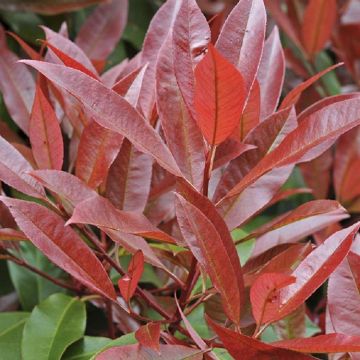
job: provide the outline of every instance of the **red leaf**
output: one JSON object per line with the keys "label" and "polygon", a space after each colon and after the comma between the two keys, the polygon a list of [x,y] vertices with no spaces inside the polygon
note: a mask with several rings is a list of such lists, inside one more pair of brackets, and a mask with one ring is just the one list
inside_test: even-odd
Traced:
{"label": "red leaf", "polygon": [[209,45],[208,52],[195,69],[195,77],[196,81],[195,90],[195,106],[197,114],[197,120],[204,136],[209,144],[213,145],[217,145],[230,136],[240,121],[246,98],[243,78],[233,65],[223,58],[213,46]]}
{"label": "red leaf", "polygon": [[46,208],[35,203],[12,199],[5,197],[0,197],[1,201],[7,206],[14,217],[19,227],[34,245],[40,250],[55,264],[70,274],[83,284],[100,294],[110,299],[115,300],[116,296],[113,286],[104,268],[92,251],[77,234],[74,230],[65,226],[65,222],[62,218]]}
{"label": "red leaf", "polygon": [[324,70],[313,76],[304,82],[297,86],[288,93],[284,99],[281,104],[280,109],[283,109],[289,106],[295,105],[299,99],[302,93],[303,92],[312,85],[324,75],[340,66],[344,64],[342,63],[338,63]]}
{"label": "red leaf", "polygon": [[124,360],[163,360],[167,359],[176,360],[203,360],[203,352],[197,349],[179,345],[160,345],[160,355],[155,352],[155,351],[143,348],[139,345],[126,345],[124,346],[113,347],[107,350],[106,350],[96,357],[99,360],[107,360],[111,359]]}
{"label": "red leaf", "polygon": [[44,190],[28,173],[33,169],[29,162],[13,146],[0,136],[0,179],[8,185],[25,194],[39,198],[44,198],[45,194]]}
{"label": "red leaf", "polygon": [[85,21],[78,33],[76,39],[76,43],[87,55],[92,61],[104,61],[112,53],[121,37],[126,24],[128,12],[128,0],[112,0],[111,2],[98,6]]}
{"label": "red leaf", "polygon": [[310,0],[310,1],[305,11],[302,27],[302,39],[304,47],[308,55],[312,57],[318,52],[322,50],[325,44],[329,39],[334,27],[337,15],[337,9],[336,0]]}
{"label": "red leaf", "polygon": [[292,274],[296,278],[296,282],[280,292],[280,304],[278,311],[274,311],[272,314],[268,313],[264,315],[264,322],[271,322],[282,318],[289,314],[305,301],[318,287],[322,285],[348,254],[354,238],[360,227],[360,223],[356,223],[355,225],[337,232],[331,236],[322,244],[317,248],[304,260],[300,264]]}
{"label": "red leaf", "polygon": [[9,35],[15,39],[27,55],[33,60],[39,60],[41,59],[41,55],[30,46],[16,34],[12,32],[7,32]]}
{"label": "red leaf", "polygon": [[[64,66],[29,60],[23,62],[25,62],[35,68],[50,80],[76,97],[89,111],[93,115],[96,122],[108,129],[121,134],[126,137],[140,150],[151,155],[167,170],[177,176],[182,176],[170,152],[160,137],[155,131],[135,109],[124,99],[97,81],[76,70],[64,67]],[[124,114],[120,117],[116,114]]]}
{"label": "red leaf", "polygon": [[148,324],[141,326],[135,333],[135,337],[140,344],[141,345],[152,349],[159,353],[160,353],[160,329],[161,331],[160,323],[148,323]]}
{"label": "red leaf", "polygon": [[196,102],[196,95],[197,91],[195,87],[194,70],[195,66],[203,58],[203,54],[211,38],[210,30],[205,17],[199,8],[195,0],[183,0],[175,21],[172,36],[173,36],[174,60],[174,65],[177,82],[187,108],[193,118],[196,119],[199,114],[195,112],[194,97]]}
{"label": "red leaf", "polygon": [[162,242],[175,243],[175,240],[169,235],[153,226],[145,216],[139,213],[117,210],[108,200],[100,196],[94,196],[94,197],[86,200],[77,205],[72,216],[67,224],[77,223],[90,224],[95,226],[102,227],[127,233],[147,237],[158,240]]}
{"label": "red leaf", "polygon": [[218,39],[215,46],[226,59],[238,68],[244,79],[246,93],[248,94],[254,83],[259,66],[264,46],[266,23],[266,13],[263,0],[241,0],[233,9],[225,21]]}
{"label": "red leaf", "polygon": [[177,83],[174,71],[172,39],[169,35],[159,54],[156,72],[156,86],[157,106],[161,123],[167,143],[180,169],[188,180],[198,189],[202,188],[203,177],[205,164],[205,156],[204,141],[201,133],[195,121],[190,115],[185,106],[184,101]]}
{"label": "red leaf", "polygon": [[360,104],[360,100],[356,98],[349,100],[342,101],[327,106],[303,119],[297,128],[290,133],[286,137],[279,146],[266,156],[225,196],[231,197],[242,192],[247,187],[260,177],[272,169],[286,165],[302,162],[309,161],[318,156],[331,146],[337,137],[346,132],[360,123],[360,118],[358,110]]}
{"label": "red leaf", "polygon": [[206,317],[207,321],[223,343],[226,348],[235,360],[256,360],[254,359],[269,360],[275,359],[280,360],[287,360],[291,359],[296,360],[309,360],[314,358],[285,349],[276,348],[276,347],[269,344],[263,343],[255,339],[230,330],[219,325],[208,317]]}
{"label": "red leaf", "polygon": [[28,240],[26,236],[25,236],[23,232],[8,228],[0,228],[0,241],[26,241]]}
{"label": "red leaf", "polygon": [[272,114],[275,110],[279,101],[282,89],[285,73],[285,59],[280,40],[278,28],[275,27],[265,43],[265,46],[258,73],[258,80],[260,85],[261,103],[261,113],[260,120],[264,119]]}
{"label": "red leaf", "polygon": [[268,312],[266,311],[272,312],[278,308],[279,304],[279,290],[295,282],[297,280],[292,276],[287,275],[279,273],[264,273],[257,278],[251,288],[250,295],[251,302],[252,306],[252,312],[257,324],[263,325],[264,315]]}
{"label": "red leaf", "polygon": [[208,274],[215,288],[220,292],[224,308],[227,315],[234,323],[239,324],[240,318],[240,308],[242,301],[243,283],[240,262],[234,245],[228,231],[219,233],[219,229],[215,227],[205,214],[189,202],[184,199],[181,195],[176,194],[176,212],[181,232],[187,244],[196,258]]}
{"label": "red leaf", "polygon": [[30,120],[29,132],[29,136],[34,157],[39,168],[60,170],[62,168],[64,152],[64,148],[61,130],[59,125],[59,121],[53,108],[48,99],[41,88],[40,82],[38,83]]}
{"label": "red leaf", "polygon": [[329,334],[327,335],[320,335],[315,337],[309,338],[286,340],[273,343],[273,345],[279,347],[289,349],[300,352],[309,353],[328,353],[351,352],[360,352],[360,336],[352,336],[341,334]]}
{"label": "red leaf", "polygon": [[134,255],[131,260],[129,265],[127,274],[120,279],[119,278],[118,284],[121,294],[125,301],[128,303],[135,293],[138,284],[141,278],[144,268],[144,257],[143,253],[139,249]]}
{"label": "red leaf", "polygon": [[17,56],[10,51],[7,47],[5,33],[1,25],[0,28],[0,88],[7,110],[14,121],[27,135],[29,128],[29,120],[35,92],[35,82],[30,72],[23,64],[19,64]]}
{"label": "red leaf", "polygon": [[106,178],[110,167],[116,158],[120,149],[123,140],[123,136],[110,130],[104,128],[94,121],[91,121],[85,128],[81,136],[78,151],[76,167],[76,175],[88,185],[89,187],[94,188],[98,187]]}
{"label": "red leaf", "polygon": [[285,243],[291,243],[296,242],[332,224],[349,217],[346,211],[337,201],[329,200],[314,200],[301,205],[292,211],[282,215],[258,229],[253,235],[257,240],[253,252],[254,256],[267,250],[274,246]]}

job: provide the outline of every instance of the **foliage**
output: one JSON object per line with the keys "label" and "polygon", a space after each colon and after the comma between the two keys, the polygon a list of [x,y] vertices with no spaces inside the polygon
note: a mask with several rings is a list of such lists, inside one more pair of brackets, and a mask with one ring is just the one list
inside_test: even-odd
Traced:
{"label": "foliage", "polygon": [[[3,2],[0,17],[8,32],[0,24],[0,183],[0,272],[1,280],[0,347],[2,359],[172,359],[266,359],[359,358],[360,349],[360,259],[357,214],[360,210],[359,171],[360,107],[357,41],[360,19],[356,18],[357,1],[313,0],[247,0],[220,2],[185,0],[168,0],[157,10],[148,27],[148,14],[161,2],[116,0],[71,13],[67,12],[99,1]],[[24,30],[42,24],[41,42],[35,40],[39,33]],[[12,8],[39,13],[11,13]]]}

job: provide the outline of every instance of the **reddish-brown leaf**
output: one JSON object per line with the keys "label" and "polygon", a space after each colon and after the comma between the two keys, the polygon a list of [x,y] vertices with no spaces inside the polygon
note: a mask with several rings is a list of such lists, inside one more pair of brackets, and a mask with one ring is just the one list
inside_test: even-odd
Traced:
{"label": "reddish-brown leaf", "polygon": [[89,224],[123,232],[150,238],[169,243],[175,243],[175,240],[169,235],[153,226],[147,218],[143,215],[141,213],[129,212],[118,210],[106,199],[100,196],[95,196],[78,204],[75,208],[73,215],[68,222],[68,224],[75,223]]}
{"label": "reddish-brown leaf", "polygon": [[360,352],[360,336],[353,336],[341,334],[328,334],[326,335],[320,335],[315,337],[309,338],[286,340],[273,343],[273,345],[281,348],[295,350],[293,351],[308,353],[328,353],[351,352]]}
{"label": "reddish-brown leaf", "polygon": [[356,223],[355,225],[337,232],[331,236],[322,244],[317,248],[304,260],[300,264],[292,274],[296,278],[296,282],[280,292],[280,303],[277,311],[265,314],[263,323],[275,321],[284,317],[292,312],[306,300],[318,287],[322,285],[336,268],[344,259],[348,253],[352,244],[353,240],[359,229],[360,223]]}
{"label": "reddish-brown leaf", "polygon": [[143,348],[139,345],[126,345],[124,346],[113,347],[103,352],[96,357],[97,360],[107,360],[111,359],[124,360],[168,360],[203,360],[203,352],[200,350],[180,345],[160,345],[160,355],[157,352],[147,348]]}
{"label": "reddish-brown leaf", "polygon": [[77,35],[76,40],[77,45],[84,51],[91,60],[96,61],[105,61],[114,49],[120,39],[126,24],[128,12],[128,0],[113,0],[97,7],[86,20],[80,29]]}
{"label": "reddish-brown leaf", "polygon": [[14,217],[19,227],[33,244],[39,249],[55,264],[70,274],[83,284],[93,290],[112,300],[116,299],[115,290],[106,272],[101,263],[90,249],[73,229],[65,226],[65,221],[58,215],[43,206],[30,202],[1,197],[1,201],[7,206]]}
{"label": "reddish-brown leaf", "polygon": [[167,143],[180,169],[184,175],[197,189],[201,189],[205,164],[205,153],[203,137],[195,121],[190,115],[186,107],[175,77],[173,58],[172,39],[169,35],[159,54],[156,71],[156,90],[157,106],[161,123]]}
{"label": "reddish-brown leaf", "polygon": [[85,128],[81,136],[78,151],[76,167],[76,175],[88,185],[89,187],[94,188],[98,187],[106,178],[110,167],[116,158],[120,149],[123,140],[123,136],[110,130],[104,128],[95,121],[91,121]]}
{"label": "reddish-brown leaf", "polygon": [[254,256],[259,254],[279,244],[296,242],[332,224],[347,218],[349,216],[346,211],[337,201],[329,200],[314,200],[301,205],[292,211],[278,217],[261,227],[253,234],[257,239],[253,252]]}
{"label": "reddish-brown leaf", "polygon": [[225,197],[231,197],[242,192],[247,187],[260,177],[272,169],[286,165],[302,162],[310,161],[318,156],[331,146],[337,137],[346,132],[360,123],[360,118],[358,110],[360,106],[360,99],[356,98],[331,104],[314,113],[303,119],[297,128],[287,135],[280,145],[275,149],[264,157]]}
{"label": "reddish-brown leaf", "polygon": [[28,240],[24,233],[20,231],[8,228],[0,228],[0,241],[26,241]]}
{"label": "reddish-brown leaf", "polygon": [[[153,156],[165,169],[177,176],[182,176],[174,159],[169,150],[160,137],[155,131],[135,109],[123,98],[97,81],[77,70],[72,69],[59,65],[29,60],[26,63],[34,67],[50,80],[76,97],[89,111],[94,116],[94,120],[107,129],[117,132],[128,138],[138,149]],[[121,118],[117,114],[122,114]]]}
{"label": "reddish-brown leaf", "polygon": [[135,333],[135,337],[140,344],[141,345],[156,351],[156,352],[160,353],[160,329],[161,331],[160,323],[154,323],[152,322],[147,324],[140,327]]}
{"label": "reddish-brown leaf", "polygon": [[29,122],[35,91],[35,82],[30,72],[23,65],[18,63],[18,57],[9,50],[6,43],[5,33],[1,25],[0,28],[0,89],[6,106],[9,113],[14,121],[25,134],[28,134],[29,128]]}
{"label": "reddish-brown leaf", "polygon": [[138,284],[141,278],[144,268],[144,256],[141,250],[138,250],[134,255],[131,260],[129,265],[127,274],[118,280],[118,285],[122,296],[128,304],[135,293]]}
{"label": "reddish-brown leaf", "polygon": [[271,360],[275,359],[280,360],[287,360],[291,359],[296,360],[309,360],[314,358],[303,354],[300,354],[290,350],[278,348],[269,344],[263,343],[255,339],[230,330],[219,325],[208,317],[207,316],[207,321],[223,343],[226,348],[235,360],[253,360],[257,359],[266,360]]}
{"label": "reddish-brown leaf", "polygon": [[322,50],[324,46],[329,39],[335,23],[337,14],[337,9],[336,0],[310,0],[310,1],[305,11],[301,32],[303,45],[308,55],[312,57],[318,52]]}
{"label": "reddish-brown leaf", "polygon": [[61,170],[63,162],[64,150],[63,140],[58,118],[57,117],[55,111],[46,95],[44,93],[41,87],[40,83],[38,83],[35,97],[30,119],[29,130],[29,136],[34,158],[39,168]]}
{"label": "reddish-brown leaf", "polygon": [[225,21],[218,39],[216,43],[216,47],[225,58],[238,68],[244,79],[246,92],[248,94],[254,83],[259,66],[264,46],[266,23],[266,13],[263,0],[241,0],[233,9]]}
{"label": "reddish-brown leaf", "polygon": [[195,257],[206,271],[216,289],[220,292],[224,308],[227,315],[234,323],[239,324],[243,289],[243,282],[240,263],[235,247],[227,230],[225,233],[219,231],[203,212],[189,202],[184,199],[181,195],[176,194],[176,212],[181,232],[187,244]]}
{"label": "reddish-brown leaf", "polygon": [[261,112],[260,119],[262,120],[271,115],[275,110],[279,101],[282,89],[285,73],[285,60],[283,51],[280,40],[279,32],[276,26],[266,41],[258,73],[258,79],[260,86],[261,108]]}
{"label": "reddish-brown leaf", "polygon": [[267,312],[272,312],[279,307],[279,290],[294,283],[296,281],[295,277],[280,273],[264,273],[257,278],[251,288],[250,295],[253,316],[254,316],[256,323],[262,325],[263,323],[264,317]]}
{"label": "reddish-brown leaf", "polygon": [[45,192],[41,185],[36,182],[28,173],[33,170],[32,166],[30,164],[16,148],[0,136],[0,179],[5,183],[19,191],[20,191],[28,195],[40,198],[45,197]]}
{"label": "reddish-brown leaf", "polygon": [[203,58],[203,54],[211,38],[210,30],[205,17],[199,8],[195,0],[183,0],[175,21],[172,36],[173,36],[174,60],[174,66],[177,82],[187,108],[195,120],[199,114],[195,112],[196,94],[197,91],[195,87],[198,79],[194,79],[194,70],[195,66]]}
{"label": "reddish-brown leaf", "polygon": [[220,55],[218,51],[211,45],[209,45],[208,52],[195,69],[195,77],[196,81],[195,88],[195,105],[198,124],[205,138],[210,145],[218,145],[231,135],[240,122],[246,98],[243,78],[236,68]]}

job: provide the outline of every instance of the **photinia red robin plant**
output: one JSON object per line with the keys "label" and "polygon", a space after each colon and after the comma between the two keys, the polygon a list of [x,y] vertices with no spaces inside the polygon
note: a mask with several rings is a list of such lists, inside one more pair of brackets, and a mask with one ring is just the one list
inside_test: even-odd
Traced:
{"label": "photinia red robin plant", "polygon": [[[128,1],[116,0],[96,6],[72,41],[65,23],[58,32],[42,26],[45,36],[37,50],[12,33],[27,58],[21,61],[8,47],[4,28],[0,28],[0,90],[12,123],[0,122],[0,179],[2,183],[0,229],[0,258],[6,261],[16,294],[9,311],[0,313],[0,349],[6,359],[260,359],[310,359],[329,354],[330,358],[356,359],[360,351],[359,304],[360,257],[358,232],[360,225],[338,201],[316,196],[316,190],[298,186],[299,164],[303,172],[331,152],[337,139],[334,174],[336,195],[345,206],[359,195],[357,182],[348,173],[357,171],[357,136],[360,123],[360,98],[357,92],[328,97],[304,107],[303,97],[317,81],[342,65],[334,63],[318,72],[313,71],[289,91],[284,88],[286,61],[278,27],[267,23],[266,4],[271,14],[300,51],[309,67],[328,39],[336,17],[332,11],[336,1],[309,1],[304,16],[301,39],[290,25],[291,0],[284,14],[281,1],[241,0],[214,17],[208,4],[191,0],[167,0],[159,9],[150,24],[140,53],[111,67],[107,61],[125,29]],[[299,205],[280,210],[290,196],[301,196]]]}

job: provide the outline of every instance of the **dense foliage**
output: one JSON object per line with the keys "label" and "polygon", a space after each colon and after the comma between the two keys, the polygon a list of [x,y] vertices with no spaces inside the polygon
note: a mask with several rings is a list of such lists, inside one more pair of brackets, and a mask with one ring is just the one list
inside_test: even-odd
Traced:
{"label": "dense foliage", "polygon": [[[0,69],[0,175],[1,185],[0,208],[0,358],[5,360],[176,359],[360,359],[360,222],[356,222],[360,208],[360,128],[359,65],[360,5],[357,0],[256,0],[224,1],[166,0],[154,15],[145,34],[146,16],[137,14],[150,14],[161,2],[115,0],[63,15],[100,1],[5,1],[0,4]],[[11,12],[28,9],[34,13]],[[35,27],[41,23],[43,34]]]}

